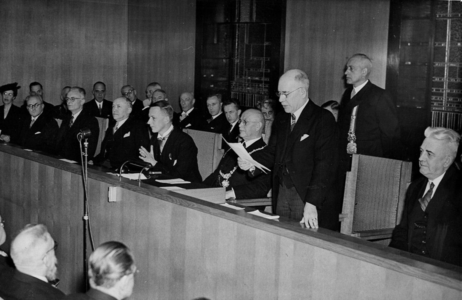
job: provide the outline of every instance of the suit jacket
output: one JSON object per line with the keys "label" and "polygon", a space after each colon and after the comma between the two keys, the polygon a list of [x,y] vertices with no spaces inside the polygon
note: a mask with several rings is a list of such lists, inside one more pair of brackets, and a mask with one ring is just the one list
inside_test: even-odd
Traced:
{"label": "suit jacket", "polygon": [[20,108],[12,104],[7,116],[5,120],[4,115],[4,111],[5,107],[4,105],[0,106],[0,126],[1,134],[8,135],[11,137],[9,138],[13,140],[18,137],[17,136],[19,132],[17,130],[23,116],[22,112]]}
{"label": "suit jacket", "polygon": [[[227,124],[229,124],[224,113],[221,113],[219,116],[207,123],[206,126],[205,130],[208,131],[218,133],[222,133]],[[209,120],[212,118],[210,117],[208,120]]]}
{"label": "suit jacket", "polygon": [[99,109],[97,103],[95,99],[92,100],[84,104],[84,109],[88,110],[89,114],[95,117],[98,117],[112,119],[112,102],[104,99],[103,102],[101,112]]}
{"label": "suit jacket", "polygon": [[[220,174],[220,170],[224,175],[233,172],[229,180],[229,189],[233,188],[237,199],[242,199],[261,198],[266,197],[271,187],[271,173],[265,174],[263,173],[258,176],[254,177],[249,176],[247,172],[240,169],[237,163],[237,156],[235,152],[230,149],[222,158],[219,165],[215,171],[205,179],[203,183],[212,187],[221,187],[224,179]],[[259,140],[255,142],[246,149],[253,157],[259,151],[260,151],[266,147],[266,145],[261,137]]]}
{"label": "suit jacket", "polygon": [[65,103],[64,103],[54,106],[54,109],[53,116],[56,120],[57,119],[63,120],[66,116],[71,114],[67,107]]}
{"label": "suit jacket", "polygon": [[33,124],[31,128],[30,125],[32,118],[31,116],[25,117],[21,120],[19,128],[19,134],[17,140],[12,141],[26,149],[41,151],[48,153],[53,153],[54,145],[56,136],[59,129],[58,125],[56,121],[52,116],[46,115],[42,113]]}
{"label": "suit jacket", "polygon": [[154,156],[157,162],[157,164],[151,169],[154,171],[160,171],[165,174],[175,177],[178,177],[191,182],[201,182],[202,180],[198,167],[197,158],[198,150],[192,138],[187,134],[176,128],[174,128],[165,143],[162,153],[161,154],[157,138],[157,133],[152,134],[151,145],[153,145],[154,151]]}
{"label": "suit jacket", "polygon": [[188,116],[181,121],[180,120],[181,114],[177,114],[177,118],[179,126],[181,129],[185,129],[204,130],[207,128],[207,124],[208,124],[205,118],[196,107],[188,114]]}
{"label": "suit jacket", "polygon": [[12,276],[7,280],[2,282],[0,286],[0,297],[6,300],[45,300],[62,299],[65,295],[64,293],[50,284],[41,280],[26,274],[20,272],[15,270]]}
{"label": "suit jacket", "polygon": [[144,123],[130,116],[114,134],[114,129],[115,123],[108,127],[106,131],[105,137],[102,143],[100,154],[95,158],[95,162],[101,162],[108,158],[113,168],[119,168],[125,161],[138,159],[139,155],[139,148],[142,146],[149,150],[149,137],[148,130]]}
{"label": "suit jacket", "polygon": [[[96,150],[99,133],[99,127],[97,119],[90,115],[83,109],[71,127],[69,126],[72,115],[67,116],[63,121],[57,135],[55,146],[55,152],[64,158],[80,162],[81,153],[78,140],[77,139],[77,134],[84,128],[90,129],[91,135],[88,139],[89,144],[88,147],[88,160],[92,159]],[[84,150],[82,141],[82,150]]]}
{"label": "suit jacket", "polygon": [[88,290],[85,294],[74,294],[68,295],[63,299],[70,300],[117,300],[117,299],[111,296],[96,289],[92,289]]}
{"label": "suit jacket", "polygon": [[131,115],[134,117],[136,117],[141,116],[144,106],[142,101],[140,99],[136,99],[132,104],[132,111]]}
{"label": "suit jacket", "polygon": [[[334,117],[330,112],[321,108],[309,100],[302,112],[292,132],[290,131],[291,123],[291,116],[287,113],[278,114],[274,122],[273,129],[268,147],[256,154],[255,159],[269,168],[273,170],[273,210],[275,212],[280,181],[288,175],[302,200],[316,206],[318,210],[323,208],[326,192],[332,185],[334,175],[337,169],[337,150],[338,132]],[[261,173],[257,168],[255,174]]]}
{"label": "suit jacket", "polygon": [[[222,134],[223,139],[230,143],[236,143],[240,140],[238,138],[240,133],[239,126],[240,121],[234,126],[231,132],[230,133],[231,126],[232,125],[228,122],[224,128]],[[222,143],[222,147],[225,151],[229,149],[230,148],[226,142],[224,140]]]}
{"label": "suit jacket", "polygon": [[340,130],[340,134],[339,149],[342,161],[349,161],[350,157],[346,151],[348,141],[347,139],[351,116],[354,107],[358,105],[355,134],[356,134],[357,154],[390,158],[401,158],[397,150],[400,144],[400,129],[398,120],[396,107],[390,94],[368,81],[366,85],[350,100],[350,96],[353,88],[351,85],[343,94],[339,110],[338,122]]}
{"label": "suit jacket", "polygon": [[[445,262],[457,265],[462,267],[462,175],[460,170],[453,164],[446,172],[442,180],[434,192],[433,196],[426,209],[427,223],[426,246],[429,257]],[[409,187],[406,194],[404,210],[400,224],[394,229],[392,239],[390,246],[396,248],[409,252],[411,248],[411,243],[414,232],[414,223],[416,219],[417,210],[421,210],[418,199],[422,198],[428,181],[427,177],[421,177],[412,183]]]}

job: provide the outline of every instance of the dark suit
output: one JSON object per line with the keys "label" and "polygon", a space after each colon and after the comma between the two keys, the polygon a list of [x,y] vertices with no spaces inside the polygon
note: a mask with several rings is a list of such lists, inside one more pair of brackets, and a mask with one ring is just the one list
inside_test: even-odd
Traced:
{"label": "dark suit", "polygon": [[[224,179],[220,174],[220,170],[224,175],[233,172],[229,180],[229,189],[233,188],[237,199],[242,199],[261,198],[266,197],[271,187],[271,174],[261,174],[256,177],[250,177],[247,172],[240,169],[237,163],[237,155],[233,150],[229,150],[222,158],[219,165],[215,171],[204,180],[204,184],[214,187],[221,187]],[[261,138],[245,149],[254,156],[259,151],[260,151],[267,146]]]}
{"label": "dark suit", "polygon": [[[92,159],[96,150],[99,133],[99,127],[97,119],[90,115],[83,109],[70,128],[70,123],[72,115],[67,116],[63,121],[57,135],[55,147],[56,153],[64,158],[79,162],[81,161],[80,154],[81,153],[78,140],[77,139],[77,134],[84,128],[90,129],[91,135],[88,139],[89,144],[88,147],[88,160]],[[83,144],[82,149],[83,151]]]}
{"label": "dark suit", "polygon": [[154,151],[154,157],[158,163],[151,169],[154,171],[160,171],[165,174],[175,177],[178,177],[191,182],[201,182],[202,180],[198,169],[197,156],[198,150],[192,138],[187,134],[176,128],[170,133],[161,154],[157,138],[158,133],[154,133],[151,139],[151,145],[153,145]]}
{"label": "dark suit", "polygon": [[64,293],[50,284],[34,277],[27,275],[16,270],[13,274],[15,274],[7,280],[2,282],[0,285],[0,297],[6,300],[45,300],[62,299],[65,295]]}
{"label": "dark suit", "polygon": [[354,107],[358,105],[355,134],[356,134],[357,154],[389,158],[400,158],[396,151],[397,148],[400,144],[400,129],[398,120],[396,107],[390,94],[373,84],[369,81],[354,97],[350,99],[353,86],[350,86],[343,94],[339,110],[338,121],[340,132],[340,140],[339,144],[341,159],[348,162],[350,158],[346,151],[348,140],[347,141],[350,124],[351,115]]}
{"label": "dark suit", "polygon": [[138,99],[136,99],[132,104],[132,111],[131,115],[137,117],[141,115],[143,110],[144,106],[142,101]]}
{"label": "dark suit", "polygon": [[[426,177],[422,177],[412,183],[407,190],[405,202],[405,206],[400,224],[394,229],[392,239],[390,246],[396,248],[406,251],[429,257],[459,266],[462,266],[462,175],[460,170],[453,164],[446,172],[443,178],[435,191],[424,213],[420,206],[418,199],[422,198],[428,181]],[[423,233],[415,224],[423,225]],[[415,239],[420,235],[420,239]]]}
{"label": "dark suit", "polygon": [[149,150],[149,137],[148,130],[144,123],[131,117],[130,116],[114,134],[114,129],[115,123],[106,130],[105,138],[102,143],[100,154],[95,158],[95,162],[102,162],[106,159],[109,159],[112,168],[119,168],[126,160],[136,160],[139,156],[139,148],[142,146]]}
{"label": "dark suit", "polygon": [[63,299],[70,300],[117,300],[117,299],[107,294],[95,289],[90,289],[84,294],[74,294],[68,295]]}
{"label": "dark suit", "polygon": [[205,130],[208,131],[218,133],[222,133],[227,124],[229,124],[224,113],[221,113],[219,116],[212,120],[212,117],[210,117],[207,121],[206,127]]}
{"label": "dark suit", "polygon": [[102,108],[103,109],[99,110],[98,105],[95,99],[92,100],[84,104],[84,109],[88,110],[89,114],[95,117],[98,117],[112,119],[112,102],[107,100],[103,100],[102,104]]}
{"label": "dark suit", "polygon": [[181,114],[177,114],[177,121],[181,129],[186,129],[203,130],[207,128],[207,124],[208,124],[205,118],[200,112],[197,108],[194,108],[181,122],[180,120]]}
{"label": "dark suit", "polygon": [[1,134],[10,136],[10,140],[12,140],[16,139],[19,132],[18,133],[18,128],[23,117],[24,116],[20,108],[12,104],[9,111],[7,116],[5,120],[4,115],[4,111],[5,107],[4,105],[0,106],[0,126]]}
{"label": "dark suit", "polygon": [[66,116],[70,114],[70,112],[67,108],[67,105],[64,103],[54,106],[53,118],[58,119],[63,120]]}
{"label": "dark suit", "polygon": [[13,142],[23,147],[23,148],[51,153],[53,152],[56,135],[59,129],[58,125],[56,121],[52,116],[46,115],[42,113],[36,120],[31,127],[30,125],[32,118],[31,116],[25,117],[21,120],[19,128],[19,134],[17,140],[13,140]]}
{"label": "dark suit", "polygon": [[[329,221],[338,223],[338,213],[333,220],[327,220],[322,215],[336,208],[325,206],[325,193],[332,187],[333,179],[337,169],[337,147],[338,133],[334,118],[330,112],[319,107],[309,100],[299,117],[293,130],[291,132],[291,116],[287,113],[281,113],[277,115],[273,125],[273,130],[268,147],[257,154],[256,160],[263,164],[271,169],[274,164],[273,175],[273,212],[277,211],[278,196],[280,184],[288,188],[295,187],[297,194],[305,204],[307,202],[317,207],[318,212],[319,226],[330,229]],[[259,174],[258,168],[255,173]]]}
{"label": "dark suit", "polygon": [[[223,139],[225,140],[229,143],[235,143],[239,142],[239,137],[238,139],[240,132],[239,127],[239,123],[238,121],[230,132],[231,126],[232,125],[228,122],[224,128],[222,135]],[[224,140],[222,143],[222,147],[225,151],[229,149],[229,147]]]}

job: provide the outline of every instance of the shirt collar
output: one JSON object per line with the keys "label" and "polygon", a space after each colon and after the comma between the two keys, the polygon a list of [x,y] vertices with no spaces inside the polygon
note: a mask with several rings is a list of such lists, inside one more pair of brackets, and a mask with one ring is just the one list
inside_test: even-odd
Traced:
{"label": "shirt collar", "polygon": [[31,115],[31,117],[34,122],[40,117],[43,112],[41,113],[35,117],[32,117]]}
{"label": "shirt collar", "polygon": [[172,132],[174,128],[172,124],[171,124],[168,130],[162,135],[158,134],[158,138],[164,138],[168,137],[171,132]]}
{"label": "shirt collar", "polygon": [[431,183],[435,184],[434,185],[434,187],[433,191],[437,191],[436,190],[438,186],[442,180],[446,172],[445,172],[433,180],[429,180],[427,184],[427,189],[429,189]]}
{"label": "shirt collar", "polygon": [[194,107],[192,107],[192,108],[185,112],[183,110],[183,114],[184,112],[187,116],[188,115],[194,110]]}
{"label": "shirt collar", "polygon": [[214,119],[218,117],[223,113],[221,111],[220,113],[214,116],[212,116],[212,119]]}
{"label": "shirt collar", "polygon": [[250,147],[252,144],[256,142],[260,139],[262,138],[260,137],[253,139],[244,141],[246,145],[246,148]]}
{"label": "shirt collar", "polygon": [[83,110],[82,108],[80,111],[74,114],[72,114],[73,119],[75,122],[76,119],[80,114]]}
{"label": "shirt collar", "polygon": [[364,83],[356,87],[354,87],[355,93],[356,94],[370,81],[368,80],[367,79]]}
{"label": "shirt collar", "polygon": [[128,120],[128,117],[123,120],[116,123],[116,127],[119,128]]}
{"label": "shirt collar", "polygon": [[296,111],[292,114],[295,115],[295,122],[297,122],[303,110],[306,106],[310,100],[308,98],[308,102],[307,100],[306,103]]}

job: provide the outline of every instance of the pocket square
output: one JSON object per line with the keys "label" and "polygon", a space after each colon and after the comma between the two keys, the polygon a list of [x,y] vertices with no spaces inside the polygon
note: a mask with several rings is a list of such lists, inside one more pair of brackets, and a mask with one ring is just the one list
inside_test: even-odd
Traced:
{"label": "pocket square", "polygon": [[304,134],[301,138],[300,141],[302,141],[309,137],[309,135],[308,134]]}
{"label": "pocket square", "polygon": [[191,127],[191,124],[189,124],[185,126],[185,128],[190,127]]}
{"label": "pocket square", "polygon": [[122,137],[125,138],[130,136],[130,132],[127,133]]}
{"label": "pocket square", "polygon": [[40,132],[36,132],[35,135],[40,134],[42,133]]}

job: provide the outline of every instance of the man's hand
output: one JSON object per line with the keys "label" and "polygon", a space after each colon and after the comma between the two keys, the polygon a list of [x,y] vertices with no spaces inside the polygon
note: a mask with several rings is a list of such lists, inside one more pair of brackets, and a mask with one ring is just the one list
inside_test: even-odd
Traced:
{"label": "man's hand", "polygon": [[318,227],[318,216],[316,206],[313,205],[307,202],[308,203],[305,203],[304,211],[302,220],[299,222],[302,223],[308,228],[317,229]]}
{"label": "man's hand", "polygon": [[242,170],[246,171],[252,168],[252,167],[254,168],[256,167],[252,164],[244,160],[239,157],[238,158],[238,164],[239,168],[243,169]]}
{"label": "man's hand", "polygon": [[142,145],[139,150],[140,155],[139,158],[145,162],[149,163],[153,166],[155,166],[157,162],[154,158],[153,147],[151,144],[150,152],[148,152]]}
{"label": "man's hand", "polygon": [[4,140],[3,141],[8,143],[9,141],[10,143],[10,136],[8,135],[2,135],[4,134],[0,135],[0,140]]}

